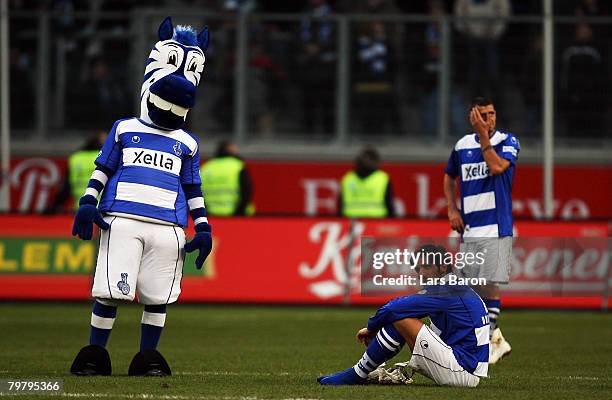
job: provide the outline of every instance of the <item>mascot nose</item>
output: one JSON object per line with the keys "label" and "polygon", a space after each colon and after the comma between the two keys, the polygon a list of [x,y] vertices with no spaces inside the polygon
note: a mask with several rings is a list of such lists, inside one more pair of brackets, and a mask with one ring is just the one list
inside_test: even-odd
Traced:
{"label": "mascot nose", "polygon": [[168,75],[153,84],[150,89],[151,93],[156,95],[167,101],[185,108],[193,108],[195,101],[196,87],[189,81],[181,76],[173,75]]}

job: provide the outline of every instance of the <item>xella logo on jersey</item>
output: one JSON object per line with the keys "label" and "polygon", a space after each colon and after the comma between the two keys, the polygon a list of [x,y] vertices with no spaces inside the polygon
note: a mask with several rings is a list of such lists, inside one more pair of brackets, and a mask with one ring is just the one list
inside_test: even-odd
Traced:
{"label": "xella logo on jersey", "polygon": [[483,179],[489,176],[489,169],[485,161],[478,163],[470,163],[461,165],[462,173],[462,178],[463,182],[480,179]]}
{"label": "xella logo on jersey", "polygon": [[181,159],[174,155],[169,153],[149,149],[137,148],[123,148],[123,162],[124,166],[133,166],[146,167],[169,172],[177,175],[180,173],[181,163]]}
{"label": "xella logo on jersey", "polygon": [[155,152],[152,154],[148,153],[144,150],[135,152],[135,157],[133,161],[134,164],[142,164],[155,166],[159,167],[163,167],[165,169],[172,170],[173,164],[174,163],[173,159],[169,157],[164,155],[163,153]]}

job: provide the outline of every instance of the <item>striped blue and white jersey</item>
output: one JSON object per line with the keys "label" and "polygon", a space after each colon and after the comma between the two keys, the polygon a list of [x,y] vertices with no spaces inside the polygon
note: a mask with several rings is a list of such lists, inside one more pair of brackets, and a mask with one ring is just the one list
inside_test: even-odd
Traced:
{"label": "striped blue and white jersey", "polygon": [[182,185],[200,185],[199,164],[200,164],[198,140],[192,135],[184,130],[165,130],[146,123],[137,117],[116,121],[95,163],[99,167],[108,172],[108,182],[103,181],[104,187],[98,208],[102,213],[118,215],[132,216],[138,219],[160,221],[181,226],[187,226],[187,216],[189,207]]}
{"label": "striped blue and white jersey", "polygon": [[451,153],[445,171],[451,177],[459,177],[460,181],[461,207],[461,213],[466,228],[463,234],[463,238],[479,238],[512,236],[513,219],[512,214],[512,188],[516,162],[521,147],[518,140],[513,134],[496,131],[490,139],[491,144],[498,155],[510,162],[510,166],[503,173],[494,176],[489,174],[489,169],[484,159],[477,134],[473,133],[465,136],[458,141]]}
{"label": "striped blue and white jersey", "polygon": [[416,294],[392,300],[384,305],[369,319],[367,328],[371,332],[376,332],[386,325],[407,318],[422,318],[429,317],[431,321],[430,328],[443,340],[446,345],[450,346],[457,361],[465,370],[479,377],[487,377],[488,371],[489,347],[489,328],[488,311],[483,301],[473,289],[467,286],[450,284],[445,284],[426,286]]}

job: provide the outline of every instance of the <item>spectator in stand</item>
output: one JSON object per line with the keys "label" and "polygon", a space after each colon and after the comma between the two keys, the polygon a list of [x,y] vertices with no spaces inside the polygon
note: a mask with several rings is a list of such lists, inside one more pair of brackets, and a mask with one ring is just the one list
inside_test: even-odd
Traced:
{"label": "spectator in stand", "polygon": [[342,177],[340,195],[338,201],[338,209],[339,215],[349,218],[394,218],[396,214],[393,197],[393,191],[389,175],[385,172],[379,169],[380,155],[374,147],[366,147],[357,156],[354,163],[354,170],[350,171]]}
{"label": "spectator in stand", "polygon": [[212,116],[217,124],[217,130],[224,132],[231,132],[233,128],[234,118],[234,81],[235,73],[233,67],[235,63],[237,23],[238,19],[237,9],[233,3],[224,1],[222,8],[224,14],[222,19],[216,29],[211,26],[213,38],[211,42],[210,51],[215,53],[206,59],[206,67],[210,73],[216,76],[216,84],[215,79],[211,80],[211,85],[218,85],[215,99],[212,106]]}
{"label": "spectator in stand", "polygon": [[218,144],[215,156],[204,164],[200,170],[202,189],[205,194],[206,209],[209,216],[253,216],[255,209],[252,202],[253,190],[253,185],[250,175],[240,154],[237,145],[231,141],[225,140]]}
{"label": "spectator in stand", "polygon": [[91,98],[98,102],[95,106],[96,111],[93,122],[100,126],[105,126],[110,124],[114,120],[116,115],[128,115],[130,108],[130,98],[125,91],[129,87],[123,76],[116,75],[105,58],[99,57],[92,60],[89,78],[86,86],[91,92]]}
{"label": "spectator in stand", "polygon": [[[307,16],[302,20],[300,34],[301,53],[298,57],[300,71],[298,77],[301,88],[302,128],[309,134],[316,132],[327,134],[334,132],[334,127],[336,60],[334,22],[325,18],[331,15],[332,9],[329,3],[325,0],[309,0],[308,5],[305,11]],[[317,119],[321,120],[322,129],[317,130]]]}
{"label": "spectator in stand", "polygon": [[[217,124],[216,130],[226,133],[234,130],[234,115],[235,111],[234,94],[237,34],[237,27],[239,20],[239,15],[257,10],[257,2],[250,0],[217,0],[213,7],[213,11],[223,13],[222,19],[211,21],[211,30],[213,37],[209,50],[210,58],[207,54],[206,67],[208,73],[215,76],[211,81],[210,85],[214,88],[210,94],[214,93],[214,99],[210,108],[212,111],[211,115]],[[206,114],[207,110],[203,109],[199,111]],[[206,103],[200,103],[201,108]]]}
{"label": "spectator in stand", "polygon": [[368,134],[395,133],[400,132],[399,115],[395,91],[395,53],[388,39],[385,24],[381,22],[374,22],[362,27],[363,31],[359,35],[357,39],[353,72],[354,76],[353,93],[355,115],[360,124],[356,132]]}
{"label": "spectator in stand", "polygon": [[34,89],[32,79],[33,74],[30,56],[27,53],[23,52],[16,46],[11,45],[9,53],[9,74],[11,82],[9,87],[10,91],[9,95],[10,101],[10,120],[13,128],[20,128],[31,127],[33,122],[33,111],[35,107],[36,96],[34,94]]}
{"label": "spectator in stand", "polygon": [[607,75],[606,57],[601,47],[595,42],[591,26],[585,23],[581,23],[576,26],[574,43],[567,47],[561,54],[561,92],[564,104],[564,110],[562,114],[566,116],[566,136],[571,137],[584,137],[599,138],[603,137],[603,121],[605,110],[605,100],[609,86]]}
{"label": "spectator in stand", "polygon": [[[422,94],[420,98],[423,129],[428,140],[433,140],[438,137],[439,111],[439,83],[441,38],[440,23],[436,21],[431,21],[425,26],[424,41],[425,47],[421,59],[420,70],[415,72],[417,91]],[[449,95],[450,105],[450,131],[458,135],[468,131],[463,104],[465,103],[461,88],[453,86]],[[429,16],[440,18],[446,15],[447,11],[443,0],[427,0],[427,12]]]}
{"label": "spectator in stand", "polygon": [[[346,4],[343,9],[347,12],[368,15],[399,15],[402,11],[398,8],[393,0],[360,0],[356,1],[352,0],[346,0]],[[397,56],[399,56],[396,51],[402,48],[402,38],[405,24],[393,22],[384,23],[385,25],[387,39]],[[358,31],[363,31],[363,28],[367,29],[367,25],[371,25],[371,22],[363,22],[364,27],[361,27],[359,23],[356,24]]]}
{"label": "spectator in stand", "polygon": [[576,5],[574,9],[574,14],[578,16],[600,16],[609,14],[609,6],[603,2],[596,0],[578,0]]}
{"label": "spectator in stand", "polygon": [[465,35],[467,41],[469,61],[468,77],[472,94],[477,93],[488,96],[492,95],[493,90],[499,82],[500,73],[498,41],[505,31],[507,23],[501,19],[511,15],[510,0],[456,0],[455,5],[455,16],[459,17],[490,18],[499,18],[494,20],[461,20],[457,22],[457,29]]}
{"label": "spectator in stand", "polygon": [[519,84],[525,107],[525,116],[524,133],[523,138],[534,138],[541,134],[542,106],[542,71],[543,43],[542,34],[539,32],[534,34],[533,38],[530,42],[528,51],[524,58]]}
{"label": "spectator in stand", "polygon": [[279,92],[274,88],[278,88],[278,82],[286,79],[283,71],[279,65],[269,56],[262,38],[252,42],[249,51],[250,56],[249,67],[248,90],[248,99],[249,120],[254,122],[254,131],[263,135],[268,135],[274,132],[275,128],[275,119],[274,108],[271,103],[275,100],[274,95]]}

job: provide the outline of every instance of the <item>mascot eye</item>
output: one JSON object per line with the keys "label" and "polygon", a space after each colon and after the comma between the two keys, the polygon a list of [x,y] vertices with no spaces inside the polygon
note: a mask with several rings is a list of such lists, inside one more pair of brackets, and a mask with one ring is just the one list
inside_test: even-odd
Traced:
{"label": "mascot eye", "polygon": [[188,70],[188,71],[192,72],[196,72],[197,66],[197,61],[194,59],[193,58],[189,65]]}
{"label": "mascot eye", "polygon": [[171,51],[168,56],[168,64],[175,65],[173,66],[178,66],[178,53],[175,51]]}

